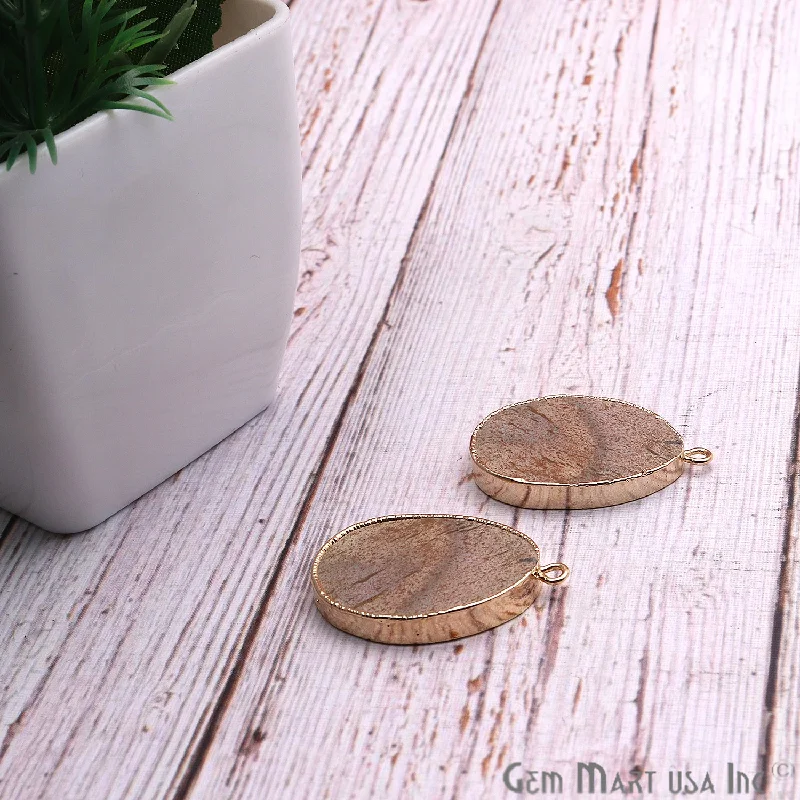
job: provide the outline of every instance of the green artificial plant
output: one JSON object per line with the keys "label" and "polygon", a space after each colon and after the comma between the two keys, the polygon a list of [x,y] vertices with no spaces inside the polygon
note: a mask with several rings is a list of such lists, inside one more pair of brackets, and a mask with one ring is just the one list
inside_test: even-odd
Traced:
{"label": "green artificial plant", "polygon": [[146,89],[171,82],[165,77],[167,57],[188,25],[196,9],[196,0],[187,0],[161,31],[152,27],[156,19],[140,19],[145,8],[127,8],[122,0],[0,0],[0,162],[10,169],[22,153],[26,153],[31,173],[36,169],[38,145],[44,142],[54,163],[57,159],[55,135],[103,109],[131,109],[171,119],[167,106]]}

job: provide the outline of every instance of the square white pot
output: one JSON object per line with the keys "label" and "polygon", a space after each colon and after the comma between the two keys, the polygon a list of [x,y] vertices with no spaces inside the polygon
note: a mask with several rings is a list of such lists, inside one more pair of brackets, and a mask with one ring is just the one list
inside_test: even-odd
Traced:
{"label": "square white pot", "polygon": [[23,159],[9,172],[0,171],[0,506],[54,532],[76,532],[96,525],[186,465],[264,409],[273,397],[289,327],[299,264],[300,156],[288,7],[275,0],[227,0],[215,51],[172,75],[177,84],[154,90],[175,116],[174,123],[133,111],[102,112],[57,137],[59,164],[54,167],[41,149],[37,173],[31,176]]}

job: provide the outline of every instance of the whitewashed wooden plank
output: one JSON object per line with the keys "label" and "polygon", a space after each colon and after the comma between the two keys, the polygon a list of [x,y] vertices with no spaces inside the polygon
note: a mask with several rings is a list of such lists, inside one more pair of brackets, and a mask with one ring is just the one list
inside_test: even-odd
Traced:
{"label": "whitewashed wooden plank", "polygon": [[[501,772],[511,761],[564,774],[566,796],[576,796],[575,762],[597,760],[611,770],[654,769],[658,796],[667,796],[668,770],[708,771],[721,794],[729,760],[751,775],[758,769],[786,505],[798,363],[798,209],[796,122],[800,115],[796,46],[800,25],[788,2],[558,4],[504,0],[495,19],[406,271],[305,521],[290,549],[252,651],[196,782],[196,796],[260,798],[266,795],[335,797],[479,797],[503,795]],[[484,514],[532,533],[548,559],[556,556],[574,567],[570,588],[544,597],[533,613],[494,632],[452,645],[397,649],[360,642],[327,626],[313,610],[307,575],[316,548],[340,527],[372,515],[415,511]],[[466,441],[480,417],[505,402],[560,390],[622,396],[664,414],[695,442],[714,448],[719,458],[658,495],[628,506],[592,512],[516,512],[486,499],[470,484]],[[796,727],[787,730],[786,748],[797,750]]]}
{"label": "whitewashed wooden plank", "polygon": [[[800,632],[800,614],[796,600],[800,594],[800,532],[798,510],[800,506],[798,442],[800,438],[800,388],[799,384],[793,422],[792,445],[787,459],[786,508],[780,539],[781,566],[778,578],[770,647],[770,668],[767,676],[761,732],[760,770],[766,778],[765,793],[772,798],[794,798],[800,791]],[[798,152],[796,120],[779,115],[779,127],[764,136],[762,155],[768,178],[767,186],[779,210],[777,221],[782,222],[787,209],[797,208]],[[769,43],[771,53],[791,52],[795,45],[791,34],[800,27],[800,12],[793,4],[786,4],[763,31],[761,39]],[[793,71],[775,70],[770,85],[770,114],[781,107],[787,92],[792,92],[797,66]],[[776,536],[771,542],[771,549],[777,547]],[[796,320],[792,329],[796,332]]]}
{"label": "whitewashed wooden plank", "polygon": [[[66,537],[47,533],[16,520],[10,523],[0,545],[0,584],[2,595],[0,621],[4,646],[0,652],[0,667],[3,677],[0,707],[0,723],[3,736],[0,740],[0,756],[21,722],[20,715],[48,678],[51,668],[57,661],[64,638],[83,613],[102,577],[113,551],[103,530],[86,534],[78,547],[68,547]],[[119,546],[119,540],[110,543]]]}
{"label": "whitewashed wooden plank", "polygon": [[305,167],[305,208],[303,266],[294,327],[284,367],[280,396],[269,410],[211,452],[91,534],[67,539],[49,536],[21,524],[13,527],[0,548],[0,591],[6,600],[0,618],[3,685],[0,742],[0,796],[69,798],[158,797],[178,791],[244,646],[249,623],[263,613],[262,598],[271,592],[271,576],[307,496],[315,492],[315,476],[388,299],[444,149],[493,8],[489,5],[396,2],[328,4],[313,0],[292,3]]}
{"label": "whitewashed wooden plank", "polygon": [[761,771],[765,775],[767,795],[778,798],[791,798],[797,796],[800,783],[798,772],[800,765],[800,614],[796,600],[800,594],[800,527],[798,523],[798,512],[800,472],[798,468],[798,434],[800,430],[800,394],[798,394],[798,405],[795,412],[795,430],[792,453],[789,464],[787,512],[781,551],[781,568],[778,581],[778,593],[773,622],[770,669],[765,692],[761,747]]}

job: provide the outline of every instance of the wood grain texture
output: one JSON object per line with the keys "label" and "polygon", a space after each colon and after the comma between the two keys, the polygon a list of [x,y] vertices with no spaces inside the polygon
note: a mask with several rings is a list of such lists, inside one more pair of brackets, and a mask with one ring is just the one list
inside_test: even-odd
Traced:
{"label": "wood grain texture", "polygon": [[48,535],[20,523],[13,525],[0,547],[0,591],[3,595],[0,670],[4,677],[0,711],[0,796],[70,798],[158,797],[187,794],[190,778],[249,649],[252,623],[261,616],[273,586],[275,568],[317,489],[317,475],[341,423],[342,410],[361,380],[361,364],[382,322],[388,298],[402,273],[403,261],[463,98],[493,7],[468,10],[469,3],[343,2],[335,6],[315,0],[297,0],[292,8],[305,174],[304,248],[294,327],[286,356],[280,395],[271,408],[201,459],[90,534],[70,539]]}
{"label": "wood grain texture", "polygon": [[[65,540],[1,518],[0,797],[89,798],[502,797],[501,770],[512,761],[561,772],[573,788],[575,761],[599,761],[608,769],[711,770],[719,790],[728,760],[749,773],[784,761],[800,767],[797,479],[800,160],[799,9],[789,0],[549,2],[542,0],[387,0],[369,3],[294,0],[293,7],[305,165],[304,262],[280,398],[271,409],[179,475],[92,533]],[[404,512],[477,514],[515,525],[574,570],[567,589],[545,592],[522,619],[461,643],[402,649],[361,642],[331,628],[315,613],[307,575],[314,553],[334,532],[362,518]],[[473,485],[467,444],[477,421],[509,402],[560,391],[619,396],[652,409],[717,453],[714,463],[640,503],[589,512],[524,512],[490,501]],[[772,797],[800,786],[773,778]]]}
{"label": "wood grain texture", "polygon": [[[503,0],[496,16],[404,274],[302,528],[293,540],[250,656],[195,785],[197,796],[257,798],[272,790],[329,797],[464,797],[502,794],[501,771],[512,760],[573,776],[576,760],[598,760],[609,769],[709,769],[721,787],[728,760],[751,774],[762,765],[765,728],[775,729],[766,702],[786,514],[798,364],[798,344],[796,126],[800,110],[796,72],[798,17],[787,2],[553,4]],[[303,575],[317,547],[339,526],[367,516],[413,511],[479,513],[514,523],[574,568],[568,591],[541,599],[539,612],[462,644],[403,651],[358,642],[329,629],[314,613]],[[663,415],[720,454],[713,464],[640,503],[588,513],[515,512],[486,499],[471,485],[466,447],[471,429],[487,412],[512,400],[562,391],[625,397]],[[771,758],[798,762],[797,737],[786,734],[779,754],[774,733]],[[778,709],[796,685],[785,680],[773,701]]]}

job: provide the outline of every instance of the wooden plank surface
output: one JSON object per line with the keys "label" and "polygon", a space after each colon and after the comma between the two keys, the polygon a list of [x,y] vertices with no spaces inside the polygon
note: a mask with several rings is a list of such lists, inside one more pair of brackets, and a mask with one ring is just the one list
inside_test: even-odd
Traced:
{"label": "wooden plank surface", "polygon": [[[694,3],[689,0],[556,4],[531,0],[341,3],[295,0],[293,8],[305,167],[304,269],[280,396],[273,409],[92,534],[62,539],[0,517],[0,571],[3,691],[0,700],[0,797],[504,797],[501,773],[510,762],[563,773],[566,797],[575,794],[575,762],[594,760],[611,770],[654,769],[664,797],[668,770],[709,771],[722,794],[727,761],[747,772],[800,762],[797,721],[800,662],[796,506],[800,294],[797,290],[798,232],[799,11],[787,0]],[[355,640],[327,625],[313,609],[307,571],[318,546],[341,527],[380,513],[473,513],[518,526],[538,542],[545,560],[563,559],[574,569],[569,588],[548,590],[522,619],[461,643],[396,649]],[[640,503],[592,512],[516,511],[485,498],[471,483],[467,444],[473,425],[498,405],[553,391],[620,396],[663,414],[693,443],[715,449],[717,460]],[[773,775],[769,796],[793,797],[799,782]]]}

